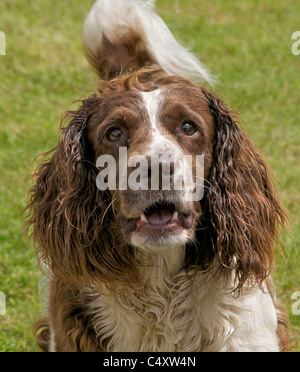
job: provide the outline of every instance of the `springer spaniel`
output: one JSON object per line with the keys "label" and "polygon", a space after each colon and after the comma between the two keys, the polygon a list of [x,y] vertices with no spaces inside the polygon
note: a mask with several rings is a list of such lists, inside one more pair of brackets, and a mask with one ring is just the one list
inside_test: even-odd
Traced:
{"label": "springer spaniel", "polygon": [[194,56],[180,46],[162,20],[152,10],[153,1],[129,0],[97,0],[85,22],[83,43],[86,56],[103,80],[94,94],[82,100],[79,110],[67,112],[62,119],[70,121],[62,130],[61,140],[38,168],[35,184],[31,191],[29,226],[33,225],[33,235],[41,262],[47,266],[49,281],[49,316],[36,324],[37,340],[44,351],[283,351],[287,346],[285,313],[278,304],[270,275],[273,265],[273,247],[286,220],[286,216],[270,178],[269,168],[251,142],[239,127],[236,114],[211,92],[194,84],[199,78],[211,82],[211,76]]}

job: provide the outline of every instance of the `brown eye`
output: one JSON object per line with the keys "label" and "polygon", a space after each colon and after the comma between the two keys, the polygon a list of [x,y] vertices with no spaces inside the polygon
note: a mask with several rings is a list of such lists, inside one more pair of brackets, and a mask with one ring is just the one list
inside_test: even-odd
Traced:
{"label": "brown eye", "polygon": [[109,129],[106,135],[109,141],[113,142],[117,142],[118,141],[122,138],[123,134],[121,129],[116,127]]}
{"label": "brown eye", "polygon": [[181,130],[184,135],[188,136],[192,136],[196,133],[197,129],[196,125],[194,123],[190,122],[184,122],[181,127]]}

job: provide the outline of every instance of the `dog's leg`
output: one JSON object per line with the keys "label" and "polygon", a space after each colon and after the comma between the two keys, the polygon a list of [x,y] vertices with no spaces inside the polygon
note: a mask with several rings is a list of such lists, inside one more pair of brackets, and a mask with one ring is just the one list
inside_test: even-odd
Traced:
{"label": "dog's leg", "polygon": [[49,310],[50,316],[50,330],[48,351],[65,352],[86,352],[101,351],[99,347],[92,323],[92,318],[87,315],[86,302],[87,304],[86,297],[81,291],[70,285],[66,285],[62,280],[53,280],[50,286],[50,306]]}

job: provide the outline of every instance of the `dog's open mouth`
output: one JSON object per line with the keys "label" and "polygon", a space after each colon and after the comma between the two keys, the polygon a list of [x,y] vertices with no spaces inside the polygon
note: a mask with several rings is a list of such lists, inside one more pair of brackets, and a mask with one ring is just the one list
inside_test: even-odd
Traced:
{"label": "dog's open mouth", "polygon": [[150,230],[168,230],[172,229],[175,233],[176,230],[189,229],[193,226],[193,214],[180,212],[173,203],[162,201],[164,202],[156,202],[146,208],[139,218],[131,219],[127,219],[126,223],[128,231],[132,232],[137,231],[146,232]]}

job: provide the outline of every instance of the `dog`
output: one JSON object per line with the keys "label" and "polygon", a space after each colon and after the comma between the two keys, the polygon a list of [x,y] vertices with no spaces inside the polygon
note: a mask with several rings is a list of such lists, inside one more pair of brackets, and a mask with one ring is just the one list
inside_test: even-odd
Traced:
{"label": "dog", "polygon": [[285,351],[288,346],[285,312],[277,302],[271,275],[275,245],[287,218],[272,182],[270,169],[248,137],[240,128],[238,116],[207,88],[199,86],[200,81],[212,84],[213,77],[192,54],[179,44],[161,18],[153,11],[154,1],[122,0],[97,0],[85,21],[83,43],[85,55],[102,80],[100,86],[87,98],[81,100],[78,110],[65,112],[59,142],[38,167],[28,206],[30,216],[28,220],[40,260],[47,268],[49,282],[48,317],[36,323],[35,329],[37,341],[44,351],[174,352],[228,351]]}

